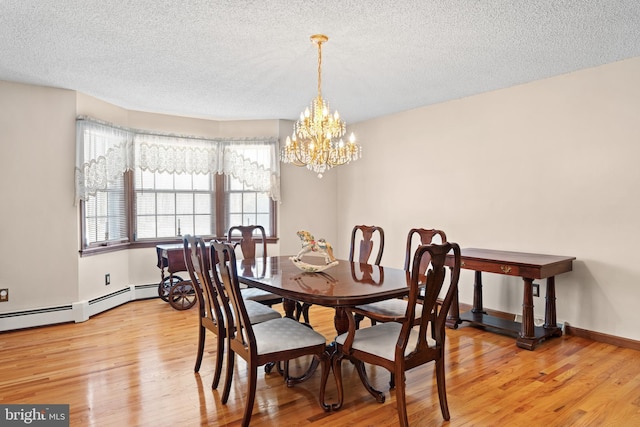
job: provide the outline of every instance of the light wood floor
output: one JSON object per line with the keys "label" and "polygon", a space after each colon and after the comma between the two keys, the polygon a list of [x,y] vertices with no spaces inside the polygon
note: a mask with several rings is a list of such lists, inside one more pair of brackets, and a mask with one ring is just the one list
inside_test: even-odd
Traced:
{"label": "light wood floor", "polygon": [[[196,310],[176,311],[160,299],[132,302],[96,316],[84,323],[52,326],[0,334],[0,403],[70,404],[71,426],[160,426],[237,425],[242,417],[245,385],[244,362],[238,358],[231,396],[227,405],[221,405],[218,391],[211,389],[214,349],[210,340],[200,374],[193,373],[197,336]],[[447,384],[451,422],[443,422],[439,408],[432,365],[423,366],[407,373],[408,411],[412,426],[623,426],[640,425],[640,352],[567,336],[544,343],[533,352],[515,347],[514,339],[469,327],[448,331]],[[277,373],[265,374],[261,371],[252,420],[253,426],[397,426],[394,392],[388,393],[385,404],[378,404],[364,389],[351,365],[345,361],[343,368],[346,396],[343,410],[331,413],[324,413],[317,403],[319,372],[308,382],[287,389]],[[331,340],[333,333],[333,310],[315,306],[310,309],[313,327]],[[370,368],[369,373],[375,386],[386,390],[389,377],[387,371]],[[328,389],[328,400],[336,399],[335,384],[331,376]]]}

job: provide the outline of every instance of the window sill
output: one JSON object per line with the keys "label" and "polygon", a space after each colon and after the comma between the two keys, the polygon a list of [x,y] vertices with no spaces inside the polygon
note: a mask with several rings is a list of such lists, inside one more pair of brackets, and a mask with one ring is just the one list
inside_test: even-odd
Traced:
{"label": "window sill", "polygon": [[114,252],[127,249],[131,246],[128,242],[124,243],[111,244],[100,246],[94,246],[86,248],[80,250],[79,253],[81,257],[91,256],[100,254]]}
{"label": "window sill", "polygon": [[[166,244],[182,244],[182,238],[174,238],[170,239],[146,240],[133,242],[117,243],[101,246],[94,246],[83,249],[79,251],[80,256],[84,257],[125,250],[151,247],[155,248],[157,245]],[[273,244],[277,243],[279,239],[276,237],[267,237],[267,244]],[[226,241],[226,237],[218,237],[210,236],[208,237],[204,237],[205,241],[216,239]]]}

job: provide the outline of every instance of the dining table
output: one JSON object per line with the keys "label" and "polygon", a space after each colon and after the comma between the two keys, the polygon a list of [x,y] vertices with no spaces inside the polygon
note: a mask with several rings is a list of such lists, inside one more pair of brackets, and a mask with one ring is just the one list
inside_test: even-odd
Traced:
{"label": "dining table", "polygon": [[[286,316],[295,319],[294,313],[297,304],[303,303],[335,308],[334,324],[337,335],[347,332],[349,327],[349,319],[345,308],[396,298],[401,298],[408,295],[410,287],[410,273],[402,269],[360,263],[347,260],[337,260],[332,262],[330,267],[322,271],[311,272],[298,269],[299,262],[294,263],[295,257],[289,256],[272,256],[253,259],[237,260],[238,281],[243,284],[281,295]],[[319,364],[315,358],[303,375],[289,381],[296,383],[305,381],[312,376]],[[332,360],[336,354],[335,341],[331,340],[327,347],[327,353]],[[324,258],[312,257],[317,259],[318,269],[325,269]],[[372,388],[367,378],[360,377],[366,389]],[[264,367],[267,372],[272,367]],[[315,265],[305,263],[306,267]],[[323,407],[329,406],[323,401]]]}
{"label": "dining table", "polygon": [[[288,317],[294,318],[296,302],[335,308],[334,326],[338,335],[348,331],[348,318],[343,308],[395,298],[407,297],[409,290],[410,274],[403,269],[367,264],[345,260],[337,260],[337,264],[323,271],[317,272],[306,272],[297,267],[290,256],[271,256],[237,261],[238,278],[241,283],[283,296],[284,313]],[[320,257],[312,257],[318,259],[317,265],[321,266],[325,260]]]}

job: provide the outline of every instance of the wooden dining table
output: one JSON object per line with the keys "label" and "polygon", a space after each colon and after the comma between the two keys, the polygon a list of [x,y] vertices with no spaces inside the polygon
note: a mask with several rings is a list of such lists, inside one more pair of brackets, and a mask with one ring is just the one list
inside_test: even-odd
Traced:
{"label": "wooden dining table", "polygon": [[[241,283],[271,292],[282,296],[286,316],[293,318],[296,302],[312,304],[336,308],[334,322],[337,334],[348,331],[348,319],[344,311],[344,307],[360,305],[395,298],[400,298],[408,295],[410,279],[409,273],[402,269],[351,262],[347,260],[338,260],[338,264],[322,272],[306,272],[299,269],[288,256],[275,256],[271,257],[260,257],[249,260],[238,260],[237,268],[239,279]],[[317,256],[317,265],[323,264],[324,259]],[[305,260],[312,259],[308,256]]]}
{"label": "wooden dining table", "polygon": [[[341,260],[335,265],[322,272],[305,272],[298,268],[292,261],[290,256],[274,256],[236,261],[239,282],[282,296],[286,316],[295,319],[294,313],[297,303],[305,303],[335,308],[334,324],[337,335],[347,332],[349,325],[345,308],[395,298],[401,298],[409,294],[410,273],[400,269]],[[294,382],[303,382],[312,376],[319,363],[314,359],[309,367],[301,377],[296,378]],[[331,342],[326,348],[330,358],[335,357],[335,342]],[[367,379],[360,377],[367,390],[371,387]],[[324,264],[324,258],[318,257],[314,264],[320,265]],[[323,407],[327,406],[326,402],[322,402]]]}

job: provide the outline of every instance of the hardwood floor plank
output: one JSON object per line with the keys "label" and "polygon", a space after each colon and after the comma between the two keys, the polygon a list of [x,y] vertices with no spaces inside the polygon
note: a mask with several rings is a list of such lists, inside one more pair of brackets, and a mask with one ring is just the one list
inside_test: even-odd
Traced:
{"label": "hardwood floor plank", "polygon": [[[246,366],[242,360],[237,359],[229,402],[225,406],[219,401],[222,388],[210,390],[215,356],[213,336],[209,335],[200,374],[193,373],[197,342],[197,316],[194,310],[176,311],[160,299],[130,302],[84,322],[0,333],[0,403],[37,404],[65,403],[70,405],[71,426],[239,426],[245,404]],[[573,336],[564,336],[542,344],[534,352],[517,348],[513,338],[465,326],[457,330],[447,330],[447,387],[451,422],[444,422],[440,412],[433,365],[423,366],[407,373],[407,409],[411,426],[605,426],[640,425],[640,352]],[[363,388],[352,365],[346,361],[343,365],[345,400],[341,411],[326,413],[318,406],[319,371],[307,382],[288,388],[277,373],[266,374],[260,369],[251,426],[394,426],[398,424],[395,391],[388,391],[389,372],[379,368],[367,367],[372,384],[386,393],[386,401],[379,405]],[[333,310],[312,305],[310,315],[313,327],[330,341],[334,339]],[[334,402],[338,393],[330,375],[326,399]],[[294,372],[303,372],[308,363],[307,359],[291,362]]]}

